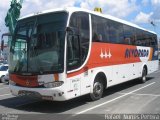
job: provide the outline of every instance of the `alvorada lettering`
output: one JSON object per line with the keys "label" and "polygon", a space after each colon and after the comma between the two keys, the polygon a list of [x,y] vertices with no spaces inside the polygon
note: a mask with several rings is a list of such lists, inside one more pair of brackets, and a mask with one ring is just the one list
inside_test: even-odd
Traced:
{"label": "alvorada lettering", "polygon": [[125,58],[136,57],[148,57],[149,53],[149,50],[141,49],[126,49],[125,56]]}

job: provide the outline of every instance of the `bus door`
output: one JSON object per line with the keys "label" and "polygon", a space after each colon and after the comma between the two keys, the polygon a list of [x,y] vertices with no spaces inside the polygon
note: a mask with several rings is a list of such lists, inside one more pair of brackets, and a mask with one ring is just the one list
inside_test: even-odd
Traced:
{"label": "bus door", "polygon": [[72,77],[70,78],[71,84],[71,89],[74,89],[77,95],[80,94],[84,94],[89,93],[90,89],[89,86],[88,88],[90,82],[89,79],[89,75],[87,66],[84,65],[88,56],[90,39],[89,14],[84,12],[76,12],[72,14],[71,17],[69,25],[67,41],[67,71],[70,71],[69,76],[71,75]]}

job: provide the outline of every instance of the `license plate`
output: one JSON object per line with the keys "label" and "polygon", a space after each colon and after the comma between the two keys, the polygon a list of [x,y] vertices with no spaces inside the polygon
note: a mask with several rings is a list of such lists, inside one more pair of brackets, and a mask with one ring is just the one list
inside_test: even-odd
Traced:
{"label": "license plate", "polygon": [[35,96],[35,92],[29,91],[19,91],[18,95],[19,94],[21,96]]}

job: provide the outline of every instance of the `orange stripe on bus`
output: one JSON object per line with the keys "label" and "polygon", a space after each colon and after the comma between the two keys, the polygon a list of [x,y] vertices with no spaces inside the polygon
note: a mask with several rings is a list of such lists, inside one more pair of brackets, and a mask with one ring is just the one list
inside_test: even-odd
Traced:
{"label": "orange stripe on bus", "polygon": [[[129,50],[137,50],[137,47],[135,46],[129,45],[113,44],[107,43],[103,43],[93,42],[91,51],[87,64],[81,70],[71,73],[67,74],[67,78],[69,78],[83,73],[87,70],[84,68],[88,67],[88,69],[91,69],[99,67],[110,66],[114,65],[127,64],[141,62],[140,57],[138,56],[134,56],[132,52],[128,53],[126,52],[127,48]],[[153,49],[149,52],[151,52],[150,56],[150,60],[152,60]]]}
{"label": "orange stripe on bus", "polygon": [[153,52],[153,48],[150,48],[149,61],[152,61]]}
{"label": "orange stripe on bus", "polygon": [[54,78],[56,82],[57,81],[59,80],[59,75],[58,74],[54,74]]}
{"label": "orange stripe on bus", "polygon": [[16,83],[18,85],[26,87],[38,87],[39,86],[38,81],[38,76],[25,76],[13,74],[10,74],[10,79]]}

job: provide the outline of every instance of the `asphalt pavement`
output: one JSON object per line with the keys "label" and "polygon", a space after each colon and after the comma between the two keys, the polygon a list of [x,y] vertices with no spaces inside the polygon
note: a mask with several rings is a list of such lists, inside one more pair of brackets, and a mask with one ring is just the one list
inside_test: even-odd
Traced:
{"label": "asphalt pavement", "polygon": [[[52,119],[53,120],[81,120],[90,119],[94,120],[101,119],[103,120],[108,119],[127,119],[129,117],[134,118],[141,119],[146,117],[154,119],[160,119],[160,70],[149,75],[148,76],[148,81],[141,85],[138,80],[139,79],[131,81],[109,88],[105,90],[103,98],[97,101],[90,101],[87,95],[82,97],[63,102],[57,102],[45,101],[23,97],[16,97],[11,95],[8,85],[1,83],[0,84],[0,119],[6,120],[8,118],[17,120],[41,120],[43,119],[48,120]],[[141,116],[143,115],[156,115],[154,116]],[[124,116],[126,115],[133,115],[131,116]]]}

